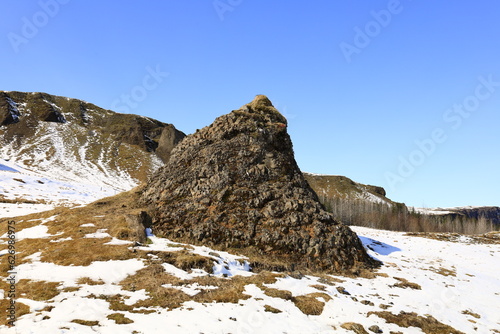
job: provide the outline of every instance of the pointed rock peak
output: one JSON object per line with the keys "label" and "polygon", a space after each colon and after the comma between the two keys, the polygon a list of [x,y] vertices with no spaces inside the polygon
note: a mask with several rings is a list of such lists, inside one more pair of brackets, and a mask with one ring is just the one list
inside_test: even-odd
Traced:
{"label": "pointed rock peak", "polygon": [[252,102],[246,104],[239,109],[235,111],[236,114],[256,119],[257,118],[263,118],[264,121],[270,122],[287,124],[286,118],[275,108],[270,100],[267,96],[263,95],[257,95]]}
{"label": "pointed rock peak", "polygon": [[263,95],[257,95],[254,99],[249,105],[250,106],[255,109],[258,109],[264,107],[274,107],[272,103],[267,96]]}

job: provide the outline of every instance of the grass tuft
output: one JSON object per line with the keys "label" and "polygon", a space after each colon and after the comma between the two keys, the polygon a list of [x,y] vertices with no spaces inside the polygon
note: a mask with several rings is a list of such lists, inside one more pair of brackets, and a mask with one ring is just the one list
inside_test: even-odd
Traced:
{"label": "grass tuft", "polygon": [[107,316],[107,318],[111,320],[114,320],[116,324],[129,324],[134,322],[134,321],[126,317],[121,313],[114,313]]}
{"label": "grass tuft", "polygon": [[330,296],[324,293],[315,293],[311,294],[294,297],[293,296],[292,301],[299,310],[303,313],[307,315],[321,315],[325,306],[325,302],[318,300],[318,298],[322,298],[326,301],[328,301],[332,298]]}
{"label": "grass tuft", "polygon": [[416,290],[421,290],[421,286],[419,284],[410,282],[406,279],[398,277],[394,277],[394,279],[398,280],[400,282],[395,284],[392,286],[405,289],[408,288]]}
{"label": "grass tuft", "polygon": [[90,327],[99,325],[99,321],[91,321],[79,319],[75,319],[71,321],[71,322]]}
{"label": "grass tuft", "polygon": [[425,317],[420,316],[415,313],[410,313],[402,311],[397,315],[394,314],[387,311],[381,311],[377,312],[370,312],[367,314],[368,318],[372,314],[384,319],[389,323],[392,323],[404,328],[413,327],[417,327],[421,329],[424,333],[429,334],[464,334],[464,333],[453,328],[438,321],[433,317],[429,315]]}
{"label": "grass tuft", "polygon": [[276,313],[282,313],[282,311],[269,305],[264,305],[264,311],[267,312],[278,314]]}

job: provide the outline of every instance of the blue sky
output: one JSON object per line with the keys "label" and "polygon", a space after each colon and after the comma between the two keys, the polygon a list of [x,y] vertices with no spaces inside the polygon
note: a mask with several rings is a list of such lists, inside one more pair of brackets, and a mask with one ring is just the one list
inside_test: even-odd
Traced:
{"label": "blue sky", "polygon": [[252,100],[256,94],[266,94],[288,119],[297,161],[302,170],[317,173],[344,175],[358,182],[384,186],[391,199],[415,206],[437,207],[472,205],[500,205],[500,158],[498,145],[500,141],[500,43],[500,3],[490,0],[448,2],[424,0],[377,1],[329,0],[306,1],[264,0],[123,1],[68,0],[11,1],[0,0],[3,9],[0,15],[0,90],[39,91],[86,100],[102,107],[148,116],[167,122],[188,133],[211,123],[215,118]]}

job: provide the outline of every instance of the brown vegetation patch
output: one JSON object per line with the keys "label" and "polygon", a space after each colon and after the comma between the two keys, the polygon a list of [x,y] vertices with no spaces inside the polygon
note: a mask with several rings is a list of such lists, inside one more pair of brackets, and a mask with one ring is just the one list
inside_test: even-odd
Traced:
{"label": "brown vegetation patch", "polygon": [[[2,316],[0,320],[0,324],[3,325],[9,325],[9,320],[10,320],[7,315],[8,315],[11,300],[8,298],[3,298],[5,299],[0,299],[0,310],[2,310]],[[23,315],[30,313],[30,307],[20,302],[16,302],[15,305],[15,311],[16,319],[18,319]],[[6,290],[6,296],[7,294],[8,290],[7,292]]]}
{"label": "brown vegetation patch", "polygon": [[264,311],[267,312],[278,314],[276,313],[282,313],[282,311],[269,305],[264,305]]}
{"label": "brown vegetation patch", "polygon": [[15,197],[17,198],[9,199],[4,196],[6,195],[0,194],[0,203],[13,204],[47,204],[46,201],[42,200],[30,200],[23,198]]}
{"label": "brown vegetation patch", "polygon": [[34,281],[25,279],[21,279],[16,285],[16,291],[24,298],[25,298],[37,301],[47,301],[53,298],[58,295],[61,291],[57,287],[61,284],[58,282]]}
{"label": "brown vegetation patch", "polygon": [[318,283],[334,286],[337,284],[335,283],[344,283],[345,281],[336,277],[331,276],[331,275],[322,274],[318,274],[315,276],[319,277]]}
{"label": "brown vegetation patch", "polygon": [[264,294],[270,297],[283,299],[286,300],[292,300],[293,296],[291,292],[287,290],[283,290],[272,288],[264,287]]}
{"label": "brown vegetation patch", "polygon": [[352,331],[357,334],[369,334],[364,328],[361,324],[352,322],[346,322],[348,323],[343,323],[340,327],[344,328],[344,329]]}
{"label": "brown vegetation patch", "polygon": [[88,298],[100,299],[104,300],[109,303],[110,307],[109,306],[110,310],[119,311],[126,311],[133,312],[133,307],[125,304],[124,301],[125,300],[124,296],[119,294],[117,295],[102,295],[96,296],[92,294],[88,296],[85,297]]}
{"label": "brown vegetation patch", "polygon": [[58,265],[67,266],[71,265],[80,266],[87,266],[96,261],[125,260],[136,257],[128,248],[127,246],[119,245],[104,245],[110,239],[81,238],[53,244],[44,250],[41,260],[45,262],[51,262]]}
{"label": "brown vegetation patch", "polygon": [[95,285],[104,285],[105,283],[105,282],[101,280],[101,279],[97,281],[92,279],[88,277],[82,277],[77,280],[77,284]]}
{"label": "brown vegetation patch", "polygon": [[326,286],[318,284],[313,284],[315,285],[309,285],[309,287],[311,287],[321,291],[325,291],[327,290]]}
{"label": "brown vegetation patch", "polygon": [[441,267],[440,268],[430,267],[429,270],[434,272],[440,275],[445,276],[451,276],[456,277],[456,268],[453,267],[453,269],[448,269]]}
{"label": "brown vegetation patch", "polygon": [[107,318],[111,320],[114,320],[116,324],[129,324],[134,322],[134,321],[126,317],[121,313],[114,313],[107,316]]}
{"label": "brown vegetation patch", "polygon": [[[125,290],[134,291],[145,289],[149,297],[147,300],[140,301],[129,308],[145,308],[157,306],[171,309],[176,308],[181,306],[183,302],[190,300],[200,303],[237,303],[241,300],[249,299],[251,297],[243,293],[247,284],[255,284],[258,286],[263,286],[263,284],[271,284],[276,282],[276,278],[283,275],[267,272],[263,272],[257,275],[246,277],[242,276],[238,276],[230,278],[224,278],[206,275],[194,278],[190,280],[183,280],[166,273],[164,267],[158,263],[153,263],[148,266],[138,271],[121,282],[120,284]],[[194,296],[190,296],[175,288],[196,283],[201,286],[208,286],[217,288],[203,289]],[[128,310],[122,299],[116,299],[112,305],[114,310]],[[167,284],[172,286],[167,288],[161,286]]]}
{"label": "brown vegetation patch", "polygon": [[92,321],[79,319],[75,319],[70,322],[76,323],[82,325],[92,327],[90,326],[95,326],[99,325],[99,321]]}
{"label": "brown vegetation patch", "polygon": [[313,294],[306,295],[294,297],[293,296],[292,301],[298,309],[302,312],[307,315],[320,315],[323,311],[325,303],[319,300],[318,299],[319,295],[323,296],[324,295],[331,299],[328,295],[321,293],[315,293]]}
{"label": "brown vegetation patch", "polygon": [[153,254],[159,257],[162,261],[162,262],[171,264],[178,268],[186,271],[190,271],[192,269],[203,269],[208,273],[212,272],[214,264],[214,259],[196,254],[190,252],[186,250],[179,250],[181,251],[169,252],[149,252],[149,254]]}
{"label": "brown vegetation patch", "polygon": [[469,315],[477,319],[480,319],[481,317],[480,315],[469,310],[465,310],[461,312],[463,313],[461,314]]}
{"label": "brown vegetation patch", "polygon": [[203,290],[199,293],[193,297],[192,297],[194,301],[201,303],[208,303],[212,302],[221,303],[237,303],[241,300],[245,300],[251,297],[251,296],[244,294],[245,286],[250,284],[248,278],[239,276],[229,279],[224,281],[223,279],[219,278],[219,289],[211,289]]}
{"label": "brown vegetation patch", "polygon": [[419,284],[410,282],[407,279],[398,277],[393,277],[400,282],[395,284],[394,283],[393,287],[403,288],[404,289],[408,288],[416,290],[421,290],[421,286]]}
{"label": "brown vegetation patch", "polygon": [[420,316],[415,313],[409,313],[402,311],[397,315],[394,314],[387,311],[380,311],[378,312],[368,312],[367,316],[375,315],[386,320],[387,322],[392,323],[404,328],[413,327],[417,327],[421,329],[424,333],[429,334],[464,334],[464,333],[453,328],[438,321],[433,317],[429,315],[425,317]]}

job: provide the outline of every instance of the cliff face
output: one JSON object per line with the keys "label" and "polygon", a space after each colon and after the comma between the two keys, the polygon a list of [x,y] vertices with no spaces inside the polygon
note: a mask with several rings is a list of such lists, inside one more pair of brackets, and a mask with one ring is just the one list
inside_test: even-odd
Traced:
{"label": "cliff face", "polygon": [[143,192],[142,199],[150,208],[153,216],[153,232],[175,240],[220,247],[245,249],[279,258],[297,266],[330,271],[344,270],[358,266],[374,266],[374,261],[368,257],[356,234],[333,218],[320,204],[316,195],[302,175],[295,161],[291,140],[287,132],[287,121],[265,96],[260,95],[252,102],[215,120],[213,124],[187,137],[173,150],[170,160],[150,180]]}
{"label": "cliff face", "polygon": [[462,208],[457,208],[443,209],[453,213],[448,215],[452,215],[455,214],[459,216],[464,216],[468,218],[478,220],[483,218],[495,224],[500,225],[500,207],[464,207]]}

